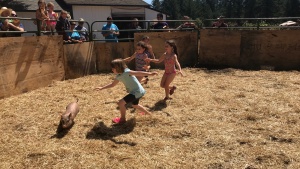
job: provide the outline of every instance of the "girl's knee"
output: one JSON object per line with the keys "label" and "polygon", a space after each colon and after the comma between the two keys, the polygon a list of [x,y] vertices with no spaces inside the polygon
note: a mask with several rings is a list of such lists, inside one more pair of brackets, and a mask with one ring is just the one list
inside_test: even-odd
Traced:
{"label": "girl's knee", "polygon": [[117,103],[119,107],[121,106],[125,106],[126,102],[122,100],[121,100]]}

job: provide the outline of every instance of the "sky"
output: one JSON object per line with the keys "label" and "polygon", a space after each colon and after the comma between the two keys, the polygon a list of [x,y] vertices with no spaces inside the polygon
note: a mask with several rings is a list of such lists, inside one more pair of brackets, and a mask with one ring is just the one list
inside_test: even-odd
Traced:
{"label": "sky", "polygon": [[151,5],[152,1],[153,0],[144,0],[145,2]]}

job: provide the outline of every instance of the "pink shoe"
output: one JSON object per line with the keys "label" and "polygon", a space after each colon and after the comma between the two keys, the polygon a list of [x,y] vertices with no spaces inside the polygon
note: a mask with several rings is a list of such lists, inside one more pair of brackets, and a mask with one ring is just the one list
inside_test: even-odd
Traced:
{"label": "pink shoe", "polygon": [[146,115],[146,113],[144,112],[140,112],[139,115]]}
{"label": "pink shoe", "polygon": [[170,90],[169,94],[172,95],[176,89],[176,86],[173,86]]}
{"label": "pink shoe", "polygon": [[112,122],[116,124],[123,124],[127,121],[125,120],[126,121],[121,121],[121,118],[119,117],[117,117],[113,119]]}

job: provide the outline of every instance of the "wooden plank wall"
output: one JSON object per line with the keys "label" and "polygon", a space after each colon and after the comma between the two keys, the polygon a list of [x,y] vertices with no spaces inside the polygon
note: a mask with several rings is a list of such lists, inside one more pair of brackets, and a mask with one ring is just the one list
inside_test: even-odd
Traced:
{"label": "wooden plank wall", "polygon": [[[55,80],[60,80],[76,78],[91,74],[102,72],[111,72],[110,61],[116,58],[123,58],[131,56],[135,50],[135,44],[141,39],[143,35],[148,35],[156,57],[159,58],[165,51],[164,47],[166,39],[174,39],[177,44],[179,54],[178,59],[183,67],[192,67],[197,64],[217,67],[222,66],[246,69],[260,69],[265,66],[277,70],[300,70],[300,30],[257,30],[239,31],[214,29],[212,30],[201,30],[200,35],[200,45],[198,44],[198,32],[163,32],[135,33],[135,37],[134,42],[106,43],[100,42],[87,42],[80,44],[69,44],[63,45],[61,36],[20,37],[4,38],[0,38],[0,98],[6,97],[19,94],[49,85]],[[164,68],[163,64],[152,64],[152,68]],[[127,65],[134,70],[134,61]]]}
{"label": "wooden plank wall", "polygon": [[65,68],[65,73],[66,79],[73,79],[81,77],[88,75],[97,73],[96,66],[96,56],[94,50],[94,43],[96,42],[83,42],[85,43],[69,44],[65,44],[64,47],[64,56],[65,60],[64,64]]}
{"label": "wooden plank wall", "polygon": [[200,43],[199,61],[201,65],[216,67],[231,67],[245,69],[261,69],[265,67],[268,67],[273,70],[300,70],[300,30],[249,30],[239,31],[237,30],[211,29],[209,30],[201,30],[200,35]]}
{"label": "wooden plank wall", "polygon": [[[134,42],[105,43],[99,42],[95,43],[96,63],[98,72],[111,72],[110,63],[112,59],[119,58],[125,58],[131,56],[135,51],[135,44],[142,39],[142,35],[146,35],[150,37],[150,44],[152,45],[156,58],[159,58],[165,51],[164,44],[165,46],[165,41],[171,39],[175,40],[178,50],[179,55],[178,58],[180,63],[182,67],[191,67],[196,65],[198,57],[198,49],[197,36],[198,36],[197,32],[150,32],[148,33],[135,33],[135,37]],[[151,62],[152,68],[164,68],[163,63],[156,65]],[[132,69],[134,69],[134,61],[130,61],[132,62],[127,65]]]}
{"label": "wooden plank wall", "polygon": [[42,87],[47,86],[53,82],[51,81],[57,80],[59,81],[64,80],[65,75],[63,61],[63,48],[62,41],[60,36],[43,36],[39,37],[25,37],[3,38],[0,39],[0,49],[1,53],[0,58],[0,98],[2,98],[14,95],[23,93],[29,91]]}
{"label": "wooden plank wall", "polygon": [[[128,42],[110,43],[96,42],[94,48],[96,56],[96,63],[97,71],[100,72],[112,72],[110,64],[113,59],[120,58],[125,58],[131,56],[134,52],[134,43],[132,42]],[[133,62],[127,65],[130,66],[128,67],[133,68]]]}

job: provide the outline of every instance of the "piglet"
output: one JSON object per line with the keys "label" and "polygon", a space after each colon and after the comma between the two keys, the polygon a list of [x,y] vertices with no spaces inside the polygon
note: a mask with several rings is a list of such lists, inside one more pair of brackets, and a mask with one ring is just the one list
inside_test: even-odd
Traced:
{"label": "piglet", "polygon": [[66,129],[70,127],[74,124],[74,120],[79,111],[78,98],[76,102],[74,102],[70,103],[66,108],[66,110],[63,114],[62,112],[60,123],[60,124],[63,129]]}

